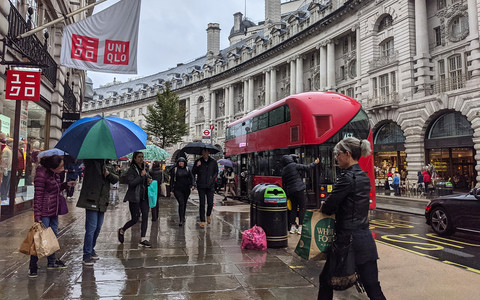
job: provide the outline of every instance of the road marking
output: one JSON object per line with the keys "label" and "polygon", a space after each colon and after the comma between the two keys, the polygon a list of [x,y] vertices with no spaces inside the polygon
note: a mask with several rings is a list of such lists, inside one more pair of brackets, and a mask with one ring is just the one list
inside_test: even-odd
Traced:
{"label": "road marking", "polygon": [[462,257],[468,258],[472,258],[476,256],[466,253],[460,251],[447,248],[446,248],[444,249],[443,250],[443,251]]}
{"label": "road marking", "polygon": [[381,238],[389,241],[402,243],[411,244],[424,245],[428,247],[416,246],[412,246],[415,248],[423,250],[440,250],[444,249],[444,247],[437,245],[430,244],[426,243],[422,243],[409,241],[402,241],[394,239],[394,237],[396,237],[404,239],[407,238],[402,234],[398,235],[385,235],[381,236]]}
{"label": "road marking", "polygon": [[443,242],[432,239],[427,238],[418,236],[418,234],[403,234],[401,235],[409,236],[420,239],[430,241],[441,244],[450,246],[452,247],[461,248],[463,249],[464,247]]}
{"label": "road marking", "polygon": [[480,274],[480,270],[476,269],[466,266],[449,261],[441,261],[447,264],[460,267],[472,272],[479,274]]}
{"label": "road marking", "polygon": [[415,254],[429,258],[437,260],[439,260],[438,258],[427,254],[422,254],[424,253],[419,252],[393,244],[377,240],[377,242],[386,245],[391,246],[395,248],[401,249]]}
{"label": "road marking", "polygon": [[436,234],[432,233],[429,233],[425,235],[435,238],[445,240],[452,242],[454,242],[460,244],[476,247],[480,247],[480,245],[478,244],[473,244],[459,241],[451,239],[441,237]]}

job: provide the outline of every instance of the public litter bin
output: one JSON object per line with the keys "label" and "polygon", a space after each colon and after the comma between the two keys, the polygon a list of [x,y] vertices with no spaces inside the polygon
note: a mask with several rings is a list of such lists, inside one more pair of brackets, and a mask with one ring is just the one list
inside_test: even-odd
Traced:
{"label": "public litter bin", "polygon": [[250,194],[250,226],[253,227],[255,225],[262,227],[266,233],[267,243],[267,247],[272,248],[288,247],[287,222],[287,200],[286,195],[283,189],[276,185],[268,183],[260,183],[253,188]]}
{"label": "public litter bin", "polygon": [[436,183],[436,188],[438,196],[440,196],[449,195],[453,193],[453,186],[451,182],[441,181]]}

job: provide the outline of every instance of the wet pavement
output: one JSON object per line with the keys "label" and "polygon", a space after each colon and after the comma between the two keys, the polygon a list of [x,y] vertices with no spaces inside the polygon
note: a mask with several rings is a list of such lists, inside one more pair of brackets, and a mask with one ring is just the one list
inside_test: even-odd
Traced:
{"label": "wet pavement", "polygon": [[[17,251],[33,221],[33,212],[29,211],[0,223],[0,299],[218,299],[315,299],[318,288],[318,276],[325,262],[303,260],[293,252],[299,235],[290,235],[288,248],[260,251],[244,251],[240,249],[241,231],[249,228],[249,205],[233,200],[222,202],[222,196],[216,195],[212,223],[205,228],[198,226],[198,195],[193,193],[187,207],[186,225],[178,227],[177,204],[173,198],[161,198],[160,217],[156,222],[149,221],[147,236],[153,247],[147,249],[137,246],[140,239],[140,223],[125,232],[125,244],[118,244],[116,231],[129,219],[128,204],[122,203],[110,207],[105,216],[104,224],[95,249],[100,258],[93,267],[84,267],[81,262],[84,231],[84,210],[74,207],[75,202],[69,203],[70,213],[60,217],[59,242],[62,249],[57,253],[68,266],[66,270],[46,270],[46,258],[39,260],[39,277],[32,279],[27,277],[28,267],[28,257]],[[380,279],[387,299],[474,299],[479,293],[480,274],[440,262],[378,242]],[[351,289],[340,293],[335,292],[335,299],[369,299]]]}

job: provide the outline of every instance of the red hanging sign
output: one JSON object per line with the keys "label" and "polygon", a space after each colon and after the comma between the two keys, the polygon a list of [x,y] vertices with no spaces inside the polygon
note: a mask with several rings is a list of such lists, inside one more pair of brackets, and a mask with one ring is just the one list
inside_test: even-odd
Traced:
{"label": "red hanging sign", "polygon": [[15,100],[40,101],[40,93],[41,73],[39,72],[26,71],[12,70],[7,70],[6,94],[5,99]]}

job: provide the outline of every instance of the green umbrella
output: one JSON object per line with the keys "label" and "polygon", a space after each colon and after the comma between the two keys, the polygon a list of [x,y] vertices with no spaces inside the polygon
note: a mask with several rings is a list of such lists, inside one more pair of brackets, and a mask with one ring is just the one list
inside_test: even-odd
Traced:
{"label": "green umbrella", "polygon": [[[140,150],[140,152],[144,153],[144,160],[153,161],[157,161],[164,160],[169,157],[170,157],[170,154],[163,149],[157,146],[153,145],[148,145],[147,144],[146,149]],[[127,158],[132,159],[133,153],[129,153],[131,154],[126,155]]]}

